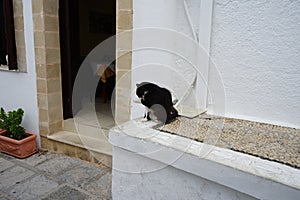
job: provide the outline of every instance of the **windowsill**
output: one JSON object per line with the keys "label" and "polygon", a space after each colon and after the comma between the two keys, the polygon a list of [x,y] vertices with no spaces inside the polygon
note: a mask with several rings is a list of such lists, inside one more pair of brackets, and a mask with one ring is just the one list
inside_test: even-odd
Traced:
{"label": "windowsill", "polygon": [[[123,124],[110,130],[109,139],[114,148],[127,151],[145,158],[157,161],[194,175],[233,189],[257,198],[265,198],[271,196],[278,199],[281,195],[290,193],[294,195],[296,191],[300,189],[300,170],[283,164],[232,150],[207,144],[176,135],[160,131],[152,128],[156,124],[152,122],[141,122],[139,118]],[[122,166],[112,166],[119,169]],[[141,159],[138,163],[144,161]],[[147,171],[148,169],[142,169]]]}

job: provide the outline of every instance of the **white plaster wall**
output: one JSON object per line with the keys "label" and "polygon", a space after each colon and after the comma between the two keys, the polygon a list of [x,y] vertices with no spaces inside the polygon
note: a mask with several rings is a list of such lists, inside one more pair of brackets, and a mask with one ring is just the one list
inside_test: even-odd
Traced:
{"label": "white plaster wall", "polygon": [[23,0],[24,27],[25,37],[26,54],[27,72],[23,73],[4,71],[0,71],[0,89],[1,93],[0,98],[0,107],[5,107],[3,108],[7,111],[14,109],[20,108],[24,109],[24,115],[22,124],[28,131],[39,135],[38,120],[37,92],[36,83],[36,76],[35,65],[34,50],[33,27],[32,14],[32,10],[31,1]]}
{"label": "white plaster wall", "polygon": [[[210,51],[212,63],[210,67],[208,82],[208,113],[230,117],[300,128],[300,53],[300,42],[299,38],[300,28],[300,1],[290,0],[277,1],[259,0],[252,1],[244,0],[233,1],[229,0],[214,0],[213,16]],[[155,0],[151,1],[143,0],[133,0],[133,28],[157,27],[175,30],[193,40],[193,35],[184,10],[183,1],[175,0]],[[188,87],[172,74],[169,69],[174,69],[178,71],[176,67],[182,65],[182,69],[188,69],[189,65],[163,52],[145,51],[134,51],[132,66],[132,97],[135,97],[135,84],[143,80],[148,81],[153,80],[158,83],[169,88],[179,96],[183,94],[182,89]],[[192,0],[186,0],[195,32],[199,32],[199,18],[200,1]],[[132,118],[141,117],[143,112],[143,106],[132,103]],[[143,40],[164,43],[163,37],[148,35]],[[193,48],[177,46],[181,51],[191,55]],[[136,35],[133,33],[133,48],[140,47]],[[206,101],[205,95],[197,93],[198,99]],[[170,48],[176,48],[176,39]]]}
{"label": "white plaster wall", "polygon": [[[170,69],[171,57],[169,53],[161,51],[157,49],[147,49],[143,47],[142,42],[144,41],[155,42],[156,38],[151,34],[146,33],[147,28],[154,28],[159,29],[164,28],[173,29],[173,19],[174,13],[172,13],[173,8],[174,4],[170,4],[166,1],[154,0],[155,1],[139,0],[133,0],[133,42],[132,65],[132,99],[136,98],[135,93],[136,84],[145,81],[154,82],[160,85],[170,88],[171,78],[168,74]],[[139,104],[132,103],[132,113],[131,111],[132,118],[141,117],[143,114],[143,106]],[[167,15],[163,13],[169,13]],[[165,85],[169,83],[169,86]],[[145,33],[142,32],[145,30]],[[161,41],[162,43],[165,41]]]}
{"label": "white plaster wall", "polygon": [[[253,1],[243,0],[236,1],[226,0],[215,0],[214,5],[211,47],[211,59],[216,64],[217,70],[211,71],[209,79],[210,88],[210,92],[217,96],[218,89],[214,82],[218,72],[222,78],[226,95],[225,102],[225,115],[229,117],[239,118],[300,128],[300,69],[299,65],[300,61],[300,42],[299,38],[300,30],[300,1],[288,0],[277,1],[257,0]],[[209,107],[210,113],[218,105],[217,98],[208,101],[212,103]],[[215,110],[216,113],[220,112]]]}
{"label": "white plaster wall", "polygon": [[[228,200],[253,200],[257,199],[219,184],[212,182],[190,173],[156,161],[141,156],[136,153],[130,152],[120,148],[114,147],[113,152],[113,158],[114,166],[112,172],[113,181],[112,182],[112,191],[113,199],[119,200],[136,199],[171,199],[175,200],[184,199],[190,199],[209,200],[213,199]],[[150,172],[142,171],[145,169],[150,167],[158,169]],[[139,173],[138,173],[134,170],[139,170]]]}
{"label": "white plaster wall", "polygon": [[[155,0],[151,1],[145,0],[133,0],[133,42],[132,65],[132,99],[136,98],[135,94],[136,84],[143,81],[153,82],[163,87],[169,88],[176,99],[180,100],[188,91],[191,95],[187,98],[182,99],[181,104],[200,109],[204,109],[206,100],[205,95],[196,97],[197,89],[192,88],[189,90],[187,89],[192,85],[197,73],[198,75],[196,81],[203,85],[207,86],[207,76],[196,70],[199,66],[199,53],[206,54],[203,50],[200,53],[197,37],[199,30],[199,17],[200,1],[196,0],[187,0],[186,6],[190,15],[191,22],[188,21],[187,13],[184,8],[184,4],[182,0]],[[132,118],[141,117],[143,114],[143,106],[132,103]]]}

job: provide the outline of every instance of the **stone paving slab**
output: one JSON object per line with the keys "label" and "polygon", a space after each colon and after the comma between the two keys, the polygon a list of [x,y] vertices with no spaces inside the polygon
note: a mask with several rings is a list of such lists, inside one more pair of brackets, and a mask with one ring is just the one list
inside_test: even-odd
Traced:
{"label": "stone paving slab", "polygon": [[16,184],[18,184],[24,180],[25,180],[28,178],[29,178],[35,174],[35,173],[25,168],[18,166],[13,166],[3,171],[1,171],[0,176],[0,180],[1,180],[0,184],[0,188],[3,188],[4,190]]}
{"label": "stone paving slab", "polygon": [[3,158],[0,158],[0,172],[1,172],[13,166],[15,164]]}
{"label": "stone paving slab", "polygon": [[73,168],[67,171],[59,176],[60,179],[75,186],[80,187],[87,183],[92,181],[95,177],[97,179],[99,178],[105,174],[109,172],[108,171],[104,169],[100,169],[93,166],[87,165],[81,164],[83,165],[76,166]]}
{"label": "stone paving slab", "polygon": [[45,194],[58,187],[59,183],[56,182],[43,175],[37,175],[30,179],[28,179],[20,183],[15,185],[9,190],[9,194],[17,199],[29,200],[34,199],[38,199],[41,195]]}
{"label": "stone paving slab", "polygon": [[70,199],[74,200],[79,199],[111,199],[111,169],[91,163],[73,158],[63,155],[45,152],[41,152],[24,159],[19,159],[0,153],[0,200],[22,200],[41,199],[45,200],[54,199]]}
{"label": "stone paving slab", "polygon": [[53,154],[45,152],[40,152],[39,154],[31,156],[25,159],[21,159],[17,160],[27,165],[34,166],[36,166],[42,163],[44,163],[44,162],[53,158],[58,155],[54,154]]}
{"label": "stone paving slab", "polygon": [[110,199],[111,197],[111,186],[107,184],[103,184],[103,182],[110,182],[112,181],[112,177],[111,173],[106,173],[98,179],[94,179],[94,180],[85,184],[82,188],[87,191],[96,196],[102,196],[104,200],[105,199]]}
{"label": "stone paving slab", "polygon": [[40,164],[36,166],[39,170],[50,175],[52,175],[57,176],[57,175],[66,171],[68,171],[68,169],[77,165],[78,165],[77,161],[69,157],[64,157],[58,156],[60,157],[54,157],[51,159],[47,160]]}
{"label": "stone paving slab", "polygon": [[44,200],[62,199],[82,200],[83,199],[89,199],[93,198],[91,197],[83,192],[82,192],[77,189],[67,185],[64,185],[58,189],[47,196],[47,197],[41,199]]}

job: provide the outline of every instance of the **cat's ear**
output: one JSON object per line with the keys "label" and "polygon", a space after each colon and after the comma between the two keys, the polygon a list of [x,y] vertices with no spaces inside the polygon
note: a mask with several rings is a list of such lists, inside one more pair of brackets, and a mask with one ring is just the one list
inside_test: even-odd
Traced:
{"label": "cat's ear", "polygon": [[140,87],[141,84],[137,83],[136,82],[136,86],[139,87]]}

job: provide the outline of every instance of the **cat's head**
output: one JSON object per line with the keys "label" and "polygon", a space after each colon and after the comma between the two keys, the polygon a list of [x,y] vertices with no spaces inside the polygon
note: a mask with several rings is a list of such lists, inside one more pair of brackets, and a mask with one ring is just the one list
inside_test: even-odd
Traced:
{"label": "cat's head", "polygon": [[136,91],[136,95],[140,98],[142,98],[147,92],[152,91],[157,91],[157,89],[162,89],[159,86],[154,83],[148,82],[140,82],[142,83],[138,83],[136,84],[137,88]]}
{"label": "cat's head", "polygon": [[136,86],[137,87],[136,91],[136,95],[140,98],[142,98],[145,93],[147,89],[146,89],[145,85],[149,84],[149,82],[140,82],[142,83],[137,83]]}

